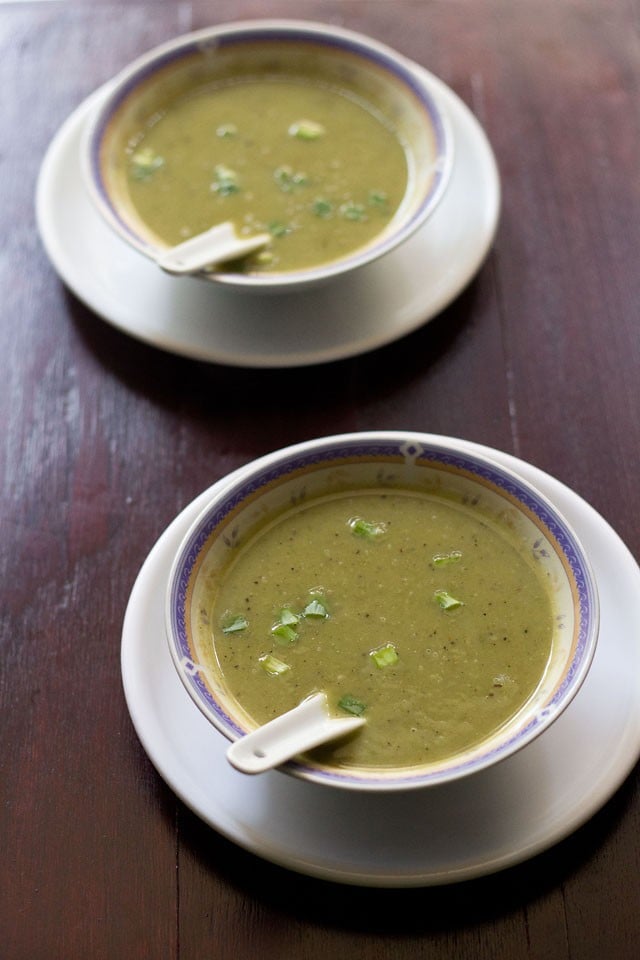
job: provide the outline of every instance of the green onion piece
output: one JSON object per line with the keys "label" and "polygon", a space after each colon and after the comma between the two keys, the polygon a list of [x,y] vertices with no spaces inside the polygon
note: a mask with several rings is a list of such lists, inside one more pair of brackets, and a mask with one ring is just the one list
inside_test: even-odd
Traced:
{"label": "green onion piece", "polygon": [[291,227],[281,222],[274,221],[274,222],[269,223],[267,228],[270,234],[275,238],[283,238],[292,232]]}
{"label": "green onion piece", "polygon": [[493,687],[497,688],[501,688],[508,684],[513,682],[509,676],[505,674],[499,674],[494,677],[492,683]]}
{"label": "green onion piece", "polygon": [[222,196],[228,196],[239,192],[240,188],[237,173],[228,167],[222,164],[218,164],[214,169],[215,179],[211,185],[211,189]]}
{"label": "green onion piece", "polygon": [[229,634],[241,631],[247,628],[248,622],[245,617],[241,615],[237,615],[225,620],[222,626],[222,632],[225,634]]}
{"label": "green onion piece", "polygon": [[281,166],[276,168],[273,175],[275,182],[283,189],[289,189],[290,187],[293,176],[293,169],[288,166]]}
{"label": "green onion piece", "polygon": [[347,694],[342,697],[338,702],[338,707],[355,716],[360,716],[366,711],[366,705],[360,700],[353,695]]}
{"label": "green onion piece", "polygon": [[370,656],[379,668],[383,668],[395,664],[399,658],[396,648],[391,642],[381,647],[370,651]]}
{"label": "green onion piece", "polygon": [[267,654],[259,658],[259,661],[264,670],[271,676],[278,676],[283,674],[290,670],[290,666],[275,657],[271,654]]}
{"label": "green onion piece", "polygon": [[300,622],[300,617],[287,607],[282,609],[279,616],[278,621],[280,624],[287,625],[294,625]]}
{"label": "green onion piece", "polygon": [[303,616],[319,619],[325,619],[329,617],[329,614],[325,603],[320,599],[314,596],[306,606],[303,611]]}
{"label": "green onion piece", "polygon": [[271,632],[278,640],[284,644],[294,643],[298,638],[297,632],[290,624],[278,623],[271,627]]}
{"label": "green onion piece", "polygon": [[307,141],[315,140],[324,135],[326,131],[323,125],[311,120],[303,119],[290,125],[288,132],[290,136]]}
{"label": "green onion piece", "polygon": [[445,590],[439,590],[434,593],[434,596],[441,608],[445,610],[454,609],[463,605],[463,602],[453,597]]}
{"label": "green onion piece", "polygon": [[352,202],[348,202],[340,206],[339,211],[343,218],[350,221],[363,221],[367,219],[365,207],[361,204]]}
{"label": "green onion piece", "polygon": [[236,125],[232,123],[221,124],[216,130],[216,135],[220,138],[230,138],[236,136],[238,132],[238,129]]}
{"label": "green onion piece", "polygon": [[369,539],[374,539],[383,535],[386,531],[386,525],[382,522],[372,522],[359,517],[354,517],[349,520],[349,526],[354,534]]}
{"label": "green onion piece", "polygon": [[276,183],[283,192],[291,192],[295,187],[305,186],[309,181],[307,175],[302,172],[295,172],[291,166],[284,165],[275,169],[273,176]]}
{"label": "green onion piece", "polygon": [[434,566],[438,567],[457,562],[462,558],[462,553],[459,551],[452,551],[447,554],[437,554],[433,556],[432,561]]}
{"label": "green onion piece", "polygon": [[132,154],[131,161],[131,170],[133,178],[139,180],[144,180],[148,179],[159,169],[163,166],[165,162],[163,157],[159,155],[150,147],[144,147]]}
{"label": "green onion piece", "polygon": [[329,201],[323,198],[317,198],[312,205],[312,211],[316,216],[324,219],[330,217],[333,211],[333,206]]}
{"label": "green onion piece", "polygon": [[386,209],[388,204],[388,196],[384,191],[376,190],[372,190],[369,192],[368,199],[369,205],[383,209]]}

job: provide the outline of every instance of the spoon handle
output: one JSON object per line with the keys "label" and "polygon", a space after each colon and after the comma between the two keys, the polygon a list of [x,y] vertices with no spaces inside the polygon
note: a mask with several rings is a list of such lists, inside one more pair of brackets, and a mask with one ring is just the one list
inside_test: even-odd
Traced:
{"label": "spoon handle", "polygon": [[271,239],[270,234],[258,234],[246,237],[238,237],[232,222],[224,222],[163,252],[156,257],[156,262],[165,271],[177,275],[197,272],[208,266],[240,258],[266,245]]}
{"label": "spoon handle", "polygon": [[350,733],[366,722],[361,717],[333,718],[328,715],[325,693],[319,693],[305,700],[296,707],[246,735],[233,743],[227,750],[227,758],[234,767],[244,773],[254,774],[270,770],[296,755],[328,741]]}

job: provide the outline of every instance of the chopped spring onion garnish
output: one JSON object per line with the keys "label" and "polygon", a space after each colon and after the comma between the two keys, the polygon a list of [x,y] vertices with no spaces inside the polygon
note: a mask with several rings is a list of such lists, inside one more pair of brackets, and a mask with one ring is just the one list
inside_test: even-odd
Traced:
{"label": "chopped spring onion garnish", "polygon": [[333,206],[329,201],[323,198],[317,198],[312,205],[313,212],[316,216],[324,219],[330,217],[333,211]]}
{"label": "chopped spring onion garnish", "polygon": [[366,711],[366,705],[360,700],[353,695],[347,694],[342,697],[338,702],[338,707],[356,716],[360,716]]}
{"label": "chopped spring onion garnish", "polygon": [[395,647],[391,642],[381,647],[370,651],[370,656],[379,668],[383,668],[395,664],[399,658],[398,653]]}
{"label": "chopped spring onion garnish", "polygon": [[267,250],[263,250],[258,252],[254,256],[254,263],[258,265],[267,265],[274,261],[274,257],[273,253]]}
{"label": "chopped spring onion garnish", "polygon": [[290,136],[303,140],[315,140],[322,136],[326,131],[322,125],[312,120],[303,119],[290,125],[288,132]]}
{"label": "chopped spring onion garnish", "polygon": [[352,202],[348,202],[341,205],[339,211],[343,218],[350,221],[363,221],[367,219],[365,207],[361,204]]}
{"label": "chopped spring onion garnish", "polygon": [[149,147],[144,147],[134,153],[131,158],[132,171],[132,175],[135,179],[140,180],[148,179],[159,169],[163,166],[165,162],[163,157],[155,153],[153,149]]}
{"label": "chopped spring onion garnish", "polygon": [[298,638],[297,632],[291,625],[283,623],[278,623],[271,627],[271,632],[281,643],[286,644],[294,643]]}
{"label": "chopped spring onion garnish", "polygon": [[225,620],[222,626],[222,633],[229,634],[241,631],[247,628],[248,622],[245,617],[241,615],[237,615]]}
{"label": "chopped spring onion garnish", "polygon": [[329,614],[326,605],[320,598],[313,597],[303,610],[303,615],[308,618],[324,619],[328,618]]}
{"label": "chopped spring onion garnish", "polygon": [[371,190],[369,193],[368,200],[370,205],[376,207],[383,209],[386,209],[388,204],[388,197],[385,192],[378,190]]}
{"label": "chopped spring onion garnish", "polygon": [[458,562],[462,557],[462,552],[455,550],[445,554],[437,554],[433,556],[432,561],[436,567],[444,566],[448,564]]}
{"label": "chopped spring onion garnish", "polygon": [[308,176],[302,172],[294,172],[293,168],[287,165],[283,165],[275,169],[273,176],[276,183],[283,192],[289,192],[298,187],[305,186],[308,182]]}
{"label": "chopped spring onion garnish", "polygon": [[291,233],[291,227],[281,222],[274,221],[268,224],[268,232],[275,238],[281,238]]}
{"label": "chopped spring onion garnish", "polygon": [[292,611],[289,607],[286,607],[281,610],[278,620],[278,623],[285,625],[294,625],[300,622],[300,617]]}
{"label": "chopped spring onion garnish", "polygon": [[270,654],[267,654],[259,658],[259,661],[264,670],[271,676],[278,676],[287,672],[291,667]]}
{"label": "chopped spring onion garnish", "polygon": [[240,189],[237,173],[228,167],[222,164],[217,164],[214,170],[215,178],[211,185],[211,190],[223,196],[227,196],[233,194],[238,193]]}
{"label": "chopped spring onion garnish", "polygon": [[441,608],[445,610],[454,609],[463,605],[463,602],[453,597],[445,590],[439,590],[434,593],[434,596]]}
{"label": "chopped spring onion garnish", "polygon": [[364,538],[372,539],[383,535],[386,531],[386,525],[382,522],[371,522],[359,517],[354,517],[349,520],[349,525],[353,533]]}
{"label": "chopped spring onion garnish", "polygon": [[216,128],[216,135],[220,138],[229,138],[233,137],[238,134],[238,129],[236,125],[232,123],[228,123],[226,124],[222,124]]}

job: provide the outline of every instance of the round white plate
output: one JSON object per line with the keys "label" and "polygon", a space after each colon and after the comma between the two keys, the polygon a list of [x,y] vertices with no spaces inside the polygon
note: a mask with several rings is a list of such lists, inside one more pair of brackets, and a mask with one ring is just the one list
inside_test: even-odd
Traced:
{"label": "round white plate", "polygon": [[436,77],[426,74],[433,95],[450,116],[457,152],[448,190],[429,222],[399,249],[348,276],[304,292],[260,296],[224,289],[201,279],[170,277],[119,238],[105,223],[93,207],[83,184],[79,148],[85,119],[105,94],[99,90],[70,116],[53,139],[42,163],[36,194],[37,223],[46,252],[63,281],[93,311],[128,334],[166,350],[202,360],[249,367],[301,366],[349,357],[389,343],[424,324],[451,302],[473,277],[488,252],[496,230],[500,204],[500,184],[494,157],[482,128],[464,103]]}
{"label": "round white plate", "polygon": [[262,857],[297,871],[335,881],[372,886],[411,886],[440,884],[480,876],[517,863],[560,841],[595,813],[623,782],[640,755],[640,569],[619,537],[596,511],[566,487],[538,469],[508,455],[481,448],[534,483],[554,501],[575,528],[591,558],[598,581],[601,605],[600,641],[590,673],[573,702],[552,727],[521,752],[492,769],[454,783],[398,795],[365,795],[300,781],[277,770],[252,778],[235,771],[225,759],[227,741],[210,725],[185,692],[172,663],[164,630],[164,593],[172,557],[188,527],[212,492],[206,490],[175,519],[152,549],[134,585],[124,621],[122,643],[122,673],[127,704],[141,743],[161,776],[198,816],[232,841]]}

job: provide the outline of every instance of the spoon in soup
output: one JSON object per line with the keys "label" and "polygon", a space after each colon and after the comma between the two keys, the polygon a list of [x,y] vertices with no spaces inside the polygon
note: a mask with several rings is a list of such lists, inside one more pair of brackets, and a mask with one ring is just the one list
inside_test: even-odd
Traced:
{"label": "spoon in soup", "polygon": [[336,718],[329,716],[326,694],[321,692],[304,700],[296,707],[252,731],[233,743],[227,750],[227,758],[234,767],[244,773],[254,774],[266,771],[276,767],[300,753],[353,732],[367,722],[361,717]]}
{"label": "spoon in soup", "polygon": [[176,275],[187,275],[199,272],[208,266],[239,259],[267,245],[271,239],[270,234],[265,233],[244,237],[239,237],[232,222],[224,222],[212,228],[158,254],[155,258],[157,264],[166,272]]}

